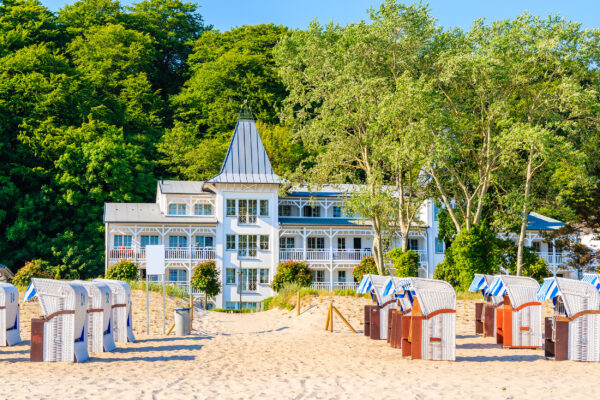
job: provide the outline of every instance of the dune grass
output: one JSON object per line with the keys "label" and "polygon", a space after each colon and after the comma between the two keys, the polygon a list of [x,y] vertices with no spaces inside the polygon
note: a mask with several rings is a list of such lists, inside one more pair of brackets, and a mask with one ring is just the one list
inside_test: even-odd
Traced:
{"label": "dune grass", "polygon": [[[165,285],[165,290],[167,295],[179,298],[188,300],[189,296],[186,290],[174,285],[169,285]],[[146,281],[130,281],[126,283],[128,283],[132,290],[139,290],[146,291]],[[162,293],[162,284],[160,283],[149,282],[148,289],[154,292]]]}

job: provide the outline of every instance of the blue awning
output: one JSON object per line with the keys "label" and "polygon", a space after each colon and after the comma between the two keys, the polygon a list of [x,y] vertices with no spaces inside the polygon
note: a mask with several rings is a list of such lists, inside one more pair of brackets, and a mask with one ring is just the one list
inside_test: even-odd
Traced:
{"label": "blue awning", "polygon": [[488,286],[484,275],[476,274],[474,277],[469,289],[470,292],[476,292],[480,290],[484,290],[488,289]]}
{"label": "blue awning", "polygon": [[598,279],[598,275],[594,274],[584,273],[582,278],[581,280],[589,283],[593,286],[598,290],[600,290],[600,279]]}
{"label": "blue awning", "polygon": [[369,276],[365,275],[362,279],[358,287],[356,292],[359,294],[365,294],[370,293],[371,287],[372,289],[372,282]]}
{"label": "blue awning", "polygon": [[538,290],[536,297],[536,301],[542,301],[549,300],[555,298],[559,294],[559,290],[555,278],[546,278],[543,283]]}
{"label": "blue awning", "polygon": [[507,290],[501,278],[500,277],[496,277],[492,283],[488,292],[490,295],[495,296],[502,296],[506,294]]}

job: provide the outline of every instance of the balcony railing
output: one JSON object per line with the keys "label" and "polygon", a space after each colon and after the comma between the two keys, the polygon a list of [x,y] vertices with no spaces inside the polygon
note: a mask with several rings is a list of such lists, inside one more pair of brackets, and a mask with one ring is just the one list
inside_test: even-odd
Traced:
{"label": "balcony railing", "polygon": [[359,283],[355,282],[332,282],[334,283],[326,282],[314,282],[310,285],[312,289],[322,290],[339,289],[354,289],[358,288]]}
{"label": "balcony railing", "polygon": [[[216,257],[215,248],[184,247],[167,247],[165,250],[165,260],[214,260]],[[123,247],[117,248],[110,248],[108,258],[114,260],[126,259],[137,260],[143,260],[146,258],[145,249],[141,248],[131,247],[127,248]]]}
{"label": "balcony railing", "polygon": [[541,258],[545,260],[549,265],[553,266],[557,266],[565,263],[567,255],[562,253],[542,252],[536,252],[536,253],[540,259]]}
{"label": "balcony railing", "polygon": [[306,249],[306,256],[304,249],[295,249],[284,249],[280,250],[280,261],[300,260],[315,261],[326,261],[349,262],[354,262],[358,263],[362,258],[372,256],[372,250],[336,250],[332,251],[323,249]]}

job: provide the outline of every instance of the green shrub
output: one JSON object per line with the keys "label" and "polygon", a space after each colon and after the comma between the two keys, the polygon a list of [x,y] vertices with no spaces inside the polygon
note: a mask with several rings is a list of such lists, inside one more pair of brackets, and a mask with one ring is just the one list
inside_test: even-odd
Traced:
{"label": "green shrub", "polygon": [[22,289],[28,287],[31,281],[31,278],[42,278],[53,279],[54,275],[51,271],[53,269],[47,261],[38,259],[27,262],[22,268],[18,270],[12,280],[12,283],[16,286]]}
{"label": "green shrub", "polygon": [[206,305],[209,297],[217,296],[221,291],[221,285],[219,279],[219,272],[216,267],[216,263],[213,261],[207,261],[199,264],[195,268],[191,280],[191,287],[196,290],[201,291],[205,293],[205,303]]}
{"label": "green shrub", "polygon": [[127,260],[123,260],[118,262],[108,269],[106,274],[106,278],[109,279],[128,281],[137,281],[139,277],[139,270],[137,265],[133,262]]}
{"label": "green shrub", "polygon": [[310,270],[306,262],[290,261],[280,263],[271,285],[272,289],[278,292],[287,284],[294,283],[298,285],[298,287],[309,287],[312,282],[312,278]]}
{"label": "green shrub", "polygon": [[[176,285],[166,284],[165,287],[165,291],[166,295],[167,295],[187,300],[189,300],[189,296],[188,292],[184,289]],[[128,281],[129,286],[133,290],[139,290],[146,291],[146,281]],[[148,290],[155,292],[162,293],[162,283],[153,282],[149,282],[148,286]]]}
{"label": "green shrub", "polygon": [[[538,256],[530,247],[523,247],[523,255],[522,276],[526,276],[534,278],[541,284],[545,278],[551,275],[547,265],[546,261],[538,257]],[[511,241],[507,241],[505,244],[505,258],[503,267],[508,270],[512,275],[516,274],[517,270],[516,264],[518,247]]]}
{"label": "green shrub", "polygon": [[503,241],[495,236],[497,235],[482,223],[473,227],[468,231],[464,229],[456,235],[455,239],[451,246],[447,249],[444,261],[437,265],[434,275],[434,279],[441,279],[450,283],[459,290],[467,291],[475,273],[490,274],[494,274],[498,272],[502,261],[503,249]]}
{"label": "green shrub", "polygon": [[418,276],[419,268],[419,254],[411,250],[403,251],[397,247],[386,254],[390,259],[392,263],[392,268],[394,268],[396,276],[401,277],[414,277]]}
{"label": "green shrub", "polygon": [[373,257],[364,257],[360,262],[353,270],[353,275],[356,281],[360,282],[365,274],[377,274],[377,267],[375,261]]}

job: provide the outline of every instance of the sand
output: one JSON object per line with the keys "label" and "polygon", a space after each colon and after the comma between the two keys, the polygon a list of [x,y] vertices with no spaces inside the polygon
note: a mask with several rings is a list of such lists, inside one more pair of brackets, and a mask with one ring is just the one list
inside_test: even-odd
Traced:
{"label": "sand", "polygon": [[[154,306],[152,328],[154,333],[146,336],[143,293],[137,291],[134,296],[137,343],[121,346],[113,353],[94,354],[87,363],[29,363],[28,341],[19,346],[0,349],[0,367],[3,377],[0,386],[0,398],[17,399],[322,399],[388,398],[417,399],[526,399],[597,398],[596,382],[600,381],[600,365],[594,363],[558,362],[545,360],[541,350],[504,350],[493,344],[493,339],[473,335],[473,301],[459,301],[457,309],[457,359],[454,363],[402,359],[398,350],[390,348],[385,341],[373,341],[360,334],[353,334],[336,318],[333,334],[324,330],[326,308],[330,299],[309,298],[301,316],[297,317],[295,311],[274,310],[252,314],[228,314],[196,310],[193,335],[186,337],[162,336],[162,300],[155,294],[151,302]],[[362,330],[361,311],[367,300],[362,298],[336,297],[335,304],[357,330]],[[24,330],[28,329],[26,319],[40,307],[34,303],[23,306]],[[178,303],[169,299],[170,309]]]}

